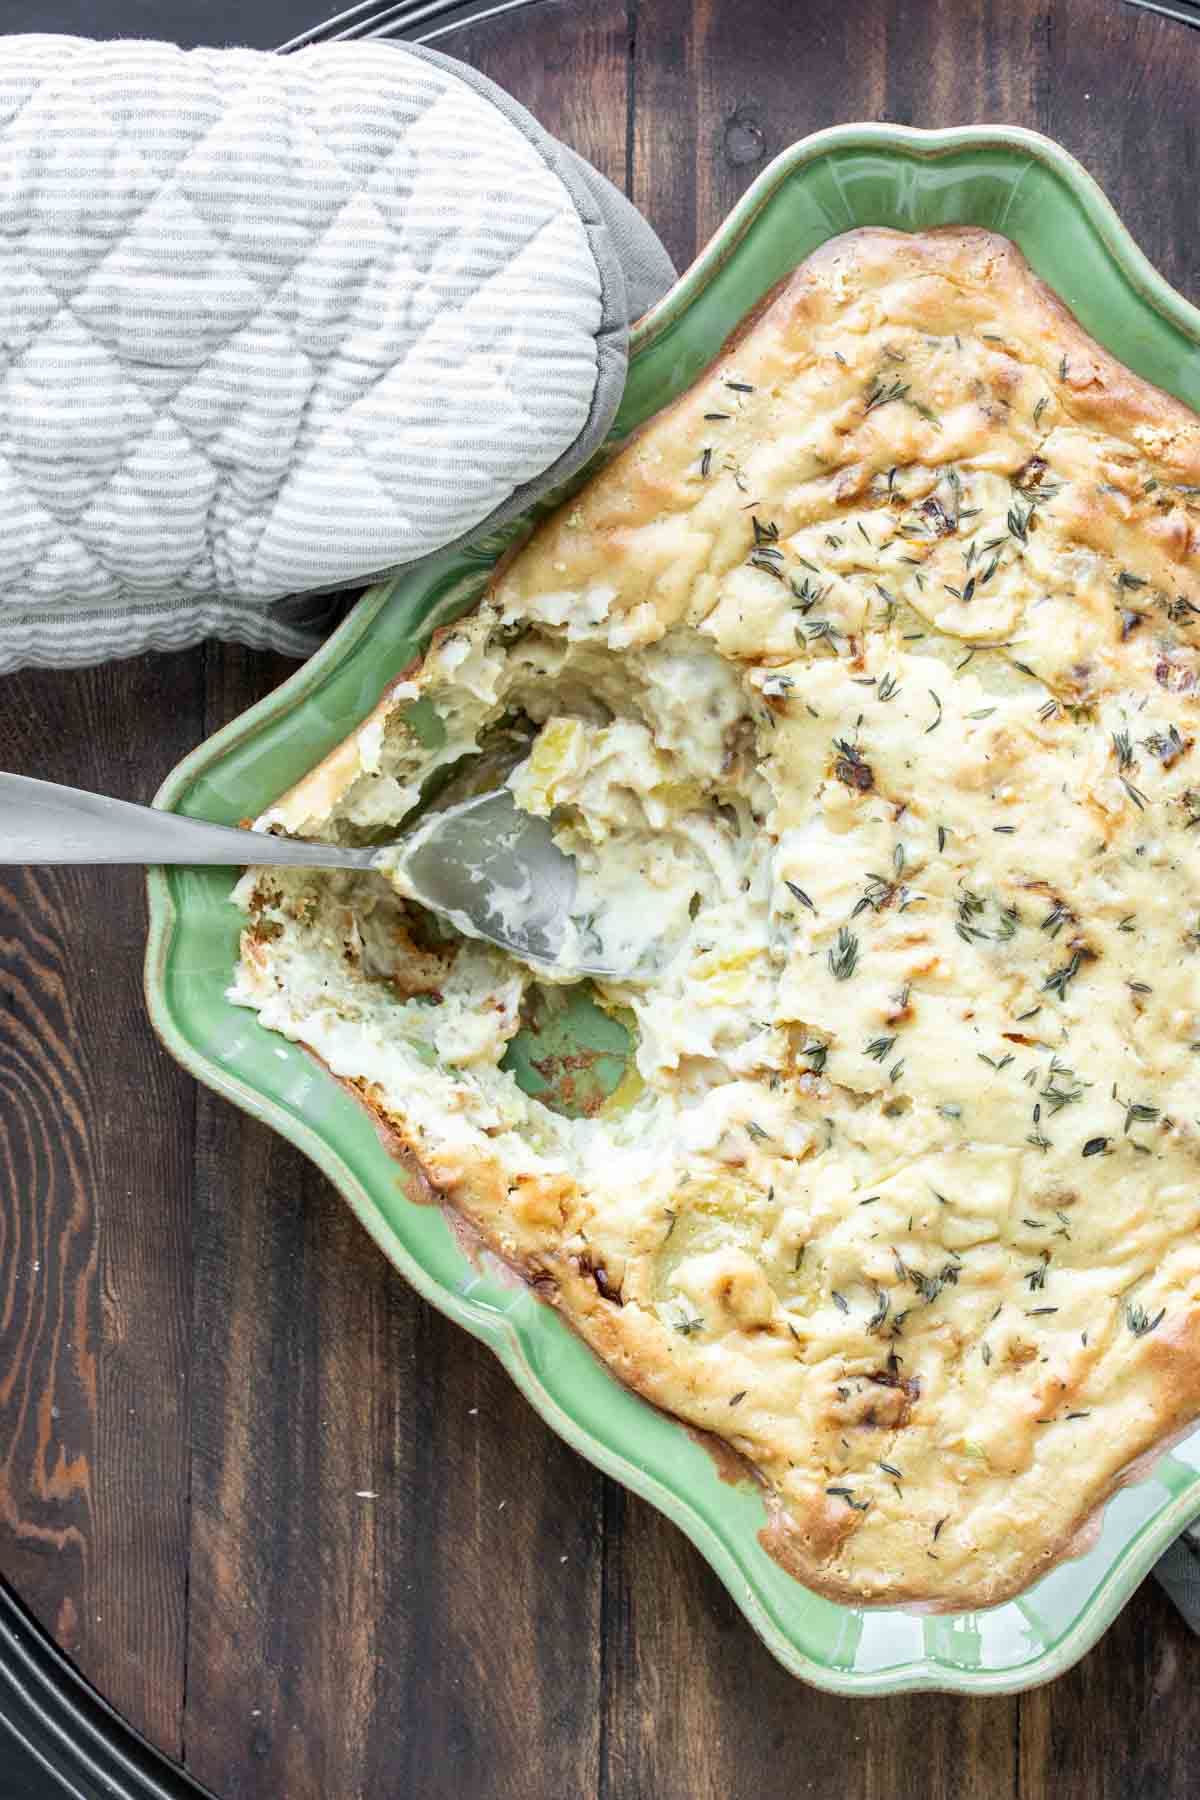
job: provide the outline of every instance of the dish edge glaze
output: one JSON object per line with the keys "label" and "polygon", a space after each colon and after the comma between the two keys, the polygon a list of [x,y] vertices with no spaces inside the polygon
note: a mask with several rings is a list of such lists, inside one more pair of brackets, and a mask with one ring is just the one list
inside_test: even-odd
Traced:
{"label": "dish edge glaze", "polygon": [[[329,1176],[388,1258],[424,1296],[490,1346],[549,1426],[596,1465],[661,1508],[697,1545],[771,1652],[792,1672],[827,1691],[864,1695],[907,1691],[1014,1692],[1034,1686],[1064,1671],[1095,1643],[1163,1549],[1200,1508],[1200,1431],[1189,1437],[1190,1456],[1159,1458],[1174,1467],[1161,1504],[1116,1524],[1116,1540],[1087,1553],[1103,1561],[1086,1596],[1056,1636],[1046,1594],[1058,1570],[1020,1597],[986,1613],[922,1616],[900,1608],[883,1613],[807,1598],[844,1620],[824,1620],[828,1658],[806,1649],[766,1592],[750,1548],[759,1521],[732,1529],[697,1501],[694,1482],[675,1488],[639,1456],[619,1421],[609,1442],[554,1393],[537,1335],[543,1313],[563,1333],[568,1328],[536,1302],[503,1310],[448,1282],[405,1244],[375,1192],[322,1131],[235,1072],[179,1015],[173,999],[172,960],[182,921],[179,885],[165,869],[150,870],[146,992],[151,1021],[167,1049],[196,1077],[295,1143]],[[1200,407],[1200,373],[1172,360],[1182,346],[1200,350],[1200,312],[1166,283],[1139,250],[1096,183],[1065,150],[1035,132],[1013,127],[974,126],[935,131],[867,124],[833,127],[797,142],[765,168],[686,272],[632,332],[630,375],[618,425],[625,432],[692,381],[740,315],[713,341],[712,318],[721,319],[720,290],[758,235],[759,294],[825,238],[857,224],[969,223],[1009,232],[1099,339],[1137,370]],[[367,591],[338,632],[281,687],[198,747],[167,778],[154,801],[158,807],[193,811],[222,805],[233,819],[255,808],[215,794],[214,772],[267,731],[293,726],[333,671],[361,648],[390,601],[423,582],[442,617],[462,608],[511,538],[506,534],[471,550],[434,558]],[[1128,309],[1116,327],[1073,296],[1021,231],[1022,205],[1036,190],[1041,203],[1059,193],[1058,228],[1067,245],[1081,231]],[[1042,1649],[982,1668],[968,1659],[992,1620],[1016,1609],[1015,1633],[1042,1637]],[[795,206],[797,233],[785,204],[789,189],[807,180],[814,190]],[[1109,1503],[1102,1535],[1108,1538],[1117,1495]],[[899,1660],[887,1661],[889,1637]],[[1153,339],[1157,319],[1166,345]]]}

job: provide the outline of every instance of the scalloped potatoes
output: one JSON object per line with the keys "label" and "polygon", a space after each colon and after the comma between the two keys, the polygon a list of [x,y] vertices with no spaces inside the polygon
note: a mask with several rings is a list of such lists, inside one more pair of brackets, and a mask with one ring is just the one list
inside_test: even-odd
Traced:
{"label": "scalloped potatoes", "polygon": [[1127,1464],[1200,1412],[1200,758],[1196,746],[1200,421],[1092,344],[1005,241],[976,231],[851,233],[812,256],[682,400],[656,419],[499,572],[478,611],[443,632],[349,741],[266,816],[274,828],[352,840],[392,834],[437,783],[503,778],[578,859],[596,938],[613,946],[663,940],[671,953],[654,979],[601,988],[600,1003],[634,1023],[636,1070],[611,1103],[574,1119],[523,1092],[504,1062],[537,986],[533,974],[485,946],[445,936],[382,877],[249,871],[238,893],[249,915],[234,992],[268,1026],[309,1046],[384,1119],[434,1184],[553,1299],[624,1381],[748,1457],[769,1491],[773,1550],[807,1583],[840,1599],[982,1606],[1020,1589],[1066,1551]]}

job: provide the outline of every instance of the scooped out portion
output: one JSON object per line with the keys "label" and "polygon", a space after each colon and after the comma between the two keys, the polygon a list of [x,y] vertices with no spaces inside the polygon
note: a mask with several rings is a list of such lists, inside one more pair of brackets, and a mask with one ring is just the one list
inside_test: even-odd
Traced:
{"label": "scooped out portion", "polygon": [[[513,727],[510,735],[522,749],[502,790],[472,797],[452,814],[449,835],[442,809],[432,806],[395,849],[382,851],[378,860],[397,890],[418,901],[432,890],[453,922],[469,936],[491,935],[524,949],[552,980],[571,980],[579,969],[655,978],[678,948],[724,834],[712,829],[721,802],[702,807],[703,781],[718,780],[727,703],[738,698],[717,692],[729,675],[704,643],[688,645],[683,631],[645,657],[647,718],[615,714],[601,699],[590,700],[587,714],[555,713],[536,724],[521,704],[525,735]],[[705,687],[705,704],[713,708],[714,749],[694,760],[703,780],[680,771],[693,767],[683,752],[657,748],[653,721],[669,719],[677,685]],[[532,643],[523,657],[519,680],[536,684],[541,666],[549,695],[562,672]],[[552,841],[541,842],[549,827],[570,861],[545,856]],[[636,691],[623,704],[639,706]]]}
{"label": "scooped out portion", "polygon": [[[1196,749],[1200,421],[1094,345],[1003,239],[959,231],[851,233],[811,257],[680,403],[660,415],[503,567],[475,613],[442,631],[356,732],[258,823],[353,844],[394,841],[431,807],[503,784],[579,864],[575,932],[561,968],[535,969],[440,924],[386,875],[248,870],[236,894],[248,917],[233,996],[352,1085],[439,1190],[558,1306],[625,1383],[739,1451],[759,1474],[775,1517],[770,1546],[804,1582],[841,1599],[982,1606],[1021,1589],[1064,1553],[1132,1460],[1200,1413],[1200,756]],[[581,949],[635,974],[571,988],[563,971]]]}

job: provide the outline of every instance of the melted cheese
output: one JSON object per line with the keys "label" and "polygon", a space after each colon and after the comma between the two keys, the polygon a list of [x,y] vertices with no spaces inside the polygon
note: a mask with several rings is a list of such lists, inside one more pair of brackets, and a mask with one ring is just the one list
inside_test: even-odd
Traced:
{"label": "melted cheese", "polygon": [[915,238],[869,231],[825,247],[716,366],[532,539],[474,615],[445,632],[353,738],[261,823],[333,837],[394,836],[431,777],[503,739],[512,792],[578,858],[591,929],[608,946],[667,946],[651,978],[609,985],[601,998],[636,1021],[634,1100],[573,1121],[528,1097],[502,1065],[534,977],[484,945],[437,938],[382,878],[248,872],[239,897],[252,916],[233,995],[353,1083],[506,1256],[554,1284],[558,1304],[626,1381],[751,1459],[780,1509],[782,1555],[805,1581],[841,1597],[980,1605],[1022,1587],[1065,1549],[1128,1462],[1200,1411],[1200,754],[1196,743],[1200,426],[1092,345],[1002,240],[962,231]]}

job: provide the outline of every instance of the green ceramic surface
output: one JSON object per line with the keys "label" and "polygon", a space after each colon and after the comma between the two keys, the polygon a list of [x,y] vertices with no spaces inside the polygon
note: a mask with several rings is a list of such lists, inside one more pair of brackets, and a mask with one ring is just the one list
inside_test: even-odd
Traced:
{"label": "green ceramic surface", "polygon": [[[1172,1537],[1200,1508],[1200,1431],[1108,1503],[1097,1542],[1010,1604],[946,1616],[835,1605],[785,1575],[758,1544],[764,1506],[751,1486],[728,1486],[685,1429],[624,1390],[546,1305],[473,1269],[437,1209],[411,1203],[366,1114],[310,1059],[225,1000],[240,920],[230,903],[230,870],[151,871],[147,993],[152,1020],[168,1048],[201,1080],[285,1134],[325,1170],[390,1259],[428,1299],[490,1345],[549,1425],[597,1465],[662,1508],[695,1541],[771,1650],[789,1669],[822,1688],[862,1695],[918,1689],[990,1692],[1021,1690],[1061,1672],[1093,1644]],[[1200,314],[1153,272],[1088,174],[1053,142],[1015,128],[978,127],[932,132],[856,124],[812,135],[766,168],[692,267],[635,331],[628,384],[614,436],[626,433],[689,384],[763,292],[829,236],[870,223],[911,229],[966,222],[1009,234],[1090,331],[1134,369],[1200,409]],[[228,824],[257,813],[354,728],[435,626],[474,601],[511,530],[471,548],[442,554],[367,593],[335,636],[282,687],[191,754],[166,781],[155,804]],[[592,1042],[613,1067],[598,1076],[609,1087],[619,1071],[619,1041]],[[584,1007],[578,1030],[597,1029]]]}

